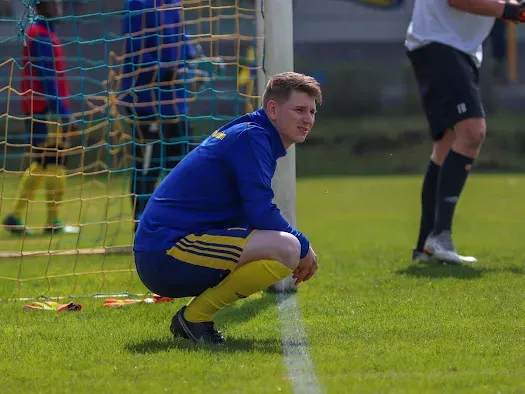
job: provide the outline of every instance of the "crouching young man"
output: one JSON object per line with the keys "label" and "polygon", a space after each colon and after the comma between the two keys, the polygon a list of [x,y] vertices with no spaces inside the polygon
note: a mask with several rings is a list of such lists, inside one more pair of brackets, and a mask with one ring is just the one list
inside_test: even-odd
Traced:
{"label": "crouching young man", "polygon": [[292,72],[286,72],[274,76],[268,83],[263,96],[263,108],[236,119],[215,131],[175,167],[154,192],[148,203],[136,234],[134,246],[136,267],[142,282],[154,293],[174,298],[193,297],[173,318],[170,329],[174,336],[207,343],[222,343],[225,339],[213,324],[215,313],[240,298],[244,298],[268,287],[293,273],[297,284],[310,279],[317,272],[317,257],[306,236],[291,226],[272,202],[274,195],[271,184],[278,160],[292,144],[303,142],[314,125],[317,104],[322,104],[322,95],[319,83],[312,77]]}

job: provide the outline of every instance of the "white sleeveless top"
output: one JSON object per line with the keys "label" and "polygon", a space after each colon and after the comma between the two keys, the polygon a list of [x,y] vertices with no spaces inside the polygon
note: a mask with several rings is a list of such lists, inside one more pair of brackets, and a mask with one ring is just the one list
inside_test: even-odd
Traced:
{"label": "white sleeveless top", "polygon": [[481,67],[482,57],[482,43],[489,35],[495,21],[495,17],[489,17],[472,14],[455,9],[448,5],[447,0],[415,0],[411,21],[408,28],[406,36],[405,45],[408,50],[412,50],[425,45],[431,42],[436,42],[448,45],[470,55],[478,67]]}

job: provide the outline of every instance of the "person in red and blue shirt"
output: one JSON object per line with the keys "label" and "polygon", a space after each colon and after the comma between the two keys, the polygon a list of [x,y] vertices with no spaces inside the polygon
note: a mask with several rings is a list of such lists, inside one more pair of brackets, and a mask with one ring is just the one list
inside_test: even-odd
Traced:
{"label": "person in red and blue shirt", "polygon": [[269,82],[263,96],[263,108],[236,119],[214,132],[186,156],[168,175],[154,192],[143,214],[134,241],[135,261],[139,277],[149,290],[159,295],[176,298],[183,297],[194,297],[189,304],[177,312],[172,320],[171,331],[174,336],[211,343],[222,343],[223,337],[213,326],[214,313],[237,300],[264,289],[293,274],[297,283],[311,278],[317,270],[317,257],[307,237],[288,222],[273,201],[274,195],[271,184],[279,158],[284,156],[291,145],[304,141],[314,124],[317,103],[321,104],[322,96],[319,84],[314,78],[293,72],[276,74]]}
{"label": "person in red and blue shirt", "polygon": [[47,204],[47,218],[44,232],[62,231],[64,227],[57,216],[57,203],[62,200],[65,186],[65,157],[62,151],[66,146],[66,137],[54,124],[50,130],[49,118],[56,122],[61,119],[63,124],[68,124],[70,130],[77,130],[69,101],[70,93],[69,83],[66,74],[65,55],[59,38],[56,33],[53,20],[62,16],[62,2],[58,0],[42,0],[35,5],[36,17],[27,30],[23,50],[21,85],[22,109],[25,117],[26,143],[30,148],[31,164],[22,177],[13,209],[3,222],[6,230],[16,234],[25,234],[30,233],[24,224],[28,209],[28,201],[32,200],[38,189],[45,183]]}

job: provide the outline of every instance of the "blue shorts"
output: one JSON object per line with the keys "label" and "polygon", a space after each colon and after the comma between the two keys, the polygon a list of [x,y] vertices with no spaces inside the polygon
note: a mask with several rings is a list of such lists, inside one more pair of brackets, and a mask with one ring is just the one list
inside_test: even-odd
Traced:
{"label": "blue shorts", "polygon": [[26,136],[27,140],[26,143],[30,144],[35,147],[39,147],[45,145],[47,141],[48,137],[48,133],[47,114],[43,113],[41,114],[34,114],[32,119],[26,119],[25,122]]}
{"label": "blue shorts", "polygon": [[141,280],[150,291],[162,296],[177,298],[196,296],[208,288],[218,285],[229,273],[235,269],[246,244],[255,230],[248,228],[237,227],[226,229],[210,230],[205,233],[191,234],[180,239],[168,251],[135,252],[135,262],[138,274]]}

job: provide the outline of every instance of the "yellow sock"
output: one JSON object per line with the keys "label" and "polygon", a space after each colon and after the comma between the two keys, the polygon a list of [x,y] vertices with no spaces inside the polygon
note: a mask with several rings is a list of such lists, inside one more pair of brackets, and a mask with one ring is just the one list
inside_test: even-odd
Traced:
{"label": "yellow sock", "polygon": [[216,312],[240,298],[244,298],[261,290],[263,290],[291,274],[292,270],[277,261],[271,260],[261,260],[248,263],[233,271],[220,283],[215,287],[206,290],[198,296],[192,299],[188,304],[184,313],[184,318],[191,322],[203,322],[212,321]]}
{"label": "yellow sock", "polygon": [[25,219],[27,212],[28,204],[29,200],[32,200],[36,192],[41,186],[44,179],[43,175],[44,169],[39,163],[33,162],[23,175],[17,192],[17,195],[12,214],[16,220],[20,220]]}
{"label": "yellow sock", "polygon": [[57,219],[57,203],[62,202],[65,188],[66,179],[65,175],[66,171],[65,167],[61,165],[49,164],[45,168],[46,178],[46,188],[47,210],[47,225],[52,225]]}

